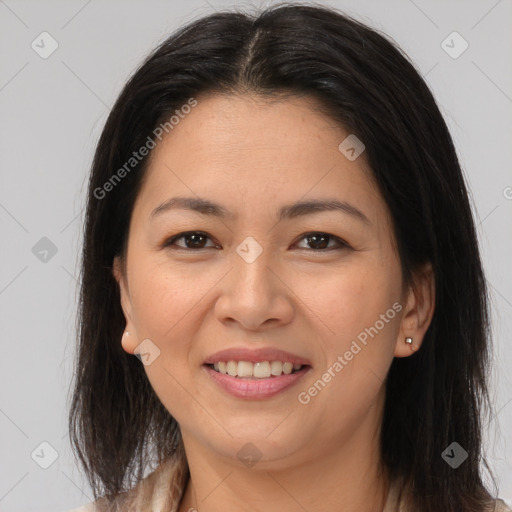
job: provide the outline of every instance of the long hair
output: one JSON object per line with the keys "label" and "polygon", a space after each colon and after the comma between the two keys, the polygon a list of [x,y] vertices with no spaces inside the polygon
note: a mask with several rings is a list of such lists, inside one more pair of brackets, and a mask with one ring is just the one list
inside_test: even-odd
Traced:
{"label": "long hair", "polygon": [[[177,109],[205,93],[254,93],[271,98],[279,93],[317,98],[325,114],[366,144],[365,157],[392,217],[405,284],[412,284],[416,268],[430,261],[435,275],[435,313],[420,350],[410,357],[393,360],[386,383],[386,396],[380,443],[382,460],[391,478],[404,482],[414,510],[422,512],[466,512],[480,510],[490,496],[483,482],[481,437],[484,413],[490,407],[486,380],[489,360],[489,319],[487,291],[466,184],[450,133],[430,90],[408,57],[385,35],[336,10],[315,5],[281,4],[255,14],[223,11],[203,17],[179,29],[149,55],[126,84],[111,111],[97,145],[89,182],[81,274],[78,351],[69,421],[72,444],[96,496],[116,496],[140,480],[149,465],[182,455],[179,426],[156,396],[139,361],[122,350],[120,341],[125,324],[118,286],[112,274],[113,258],[125,252],[131,213],[147,167],[147,156],[119,180],[112,179],[131,157]],[[440,455],[455,440],[467,453],[467,460],[455,470]]]}

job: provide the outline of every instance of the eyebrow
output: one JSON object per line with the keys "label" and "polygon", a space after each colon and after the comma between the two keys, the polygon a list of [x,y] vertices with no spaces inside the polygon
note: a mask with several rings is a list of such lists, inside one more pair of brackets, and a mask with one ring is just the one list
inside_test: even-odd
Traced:
{"label": "eyebrow", "polygon": [[[371,224],[370,220],[361,210],[347,202],[334,199],[326,199],[322,200],[315,200],[299,201],[295,203],[283,206],[279,209],[278,215],[279,220],[290,219],[305,216],[316,212],[329,211],[339,211],[349,215],[369,225]],[[234,219],[234,214],[222,206],[209,200],[198,197],[183,197],[179,196],[167,200],[162,203],[153,210],[150,215],[150,220],[170,210],[179,209],[190,210],[205,215],[217,217],[224,219]]]}

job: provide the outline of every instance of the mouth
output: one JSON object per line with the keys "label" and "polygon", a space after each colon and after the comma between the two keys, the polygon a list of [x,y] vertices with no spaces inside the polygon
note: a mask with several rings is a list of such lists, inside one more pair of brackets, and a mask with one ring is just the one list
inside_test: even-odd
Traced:
{"label": "mouth", "polygon": [[263,400],[271,398],[290,389],[313,368],[307,360],[286,352],[270,349],[258,350],[235,349],[220,352],[208,358],[201,366],[211,380],[220,390],[234,397],[246,400]]}

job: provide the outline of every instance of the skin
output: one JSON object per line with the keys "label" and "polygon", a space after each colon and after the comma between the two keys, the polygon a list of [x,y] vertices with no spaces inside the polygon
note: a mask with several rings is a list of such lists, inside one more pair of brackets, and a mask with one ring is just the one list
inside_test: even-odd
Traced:
{"label": "skin", "polygon": [[[208,95],[197,98],[199,103],[152,152],[147,174],[133,210],[125,259],[115,259],[113,270],[121,291],[121,302],[130,336],[123,336],[122,347],[132,355],[142,340],[150,338],[161,353],[145,370],[158,397],[180,425],[191,476],[179,512],[192,508],[205,512],[232,510],[284,511],[333,511],[353,512],[382,510],[389,482],[380,465],[379,434],[385,395],[385,378],[394,357],[407,357],[420,347],[434,311],[434,280],[429,264],[418,272],[415,288],[404,288],[389,211],[369,172],[363,155],[351,162],[337,148],[349,133],[316,110],[313,98],[288,97],[270,101],[246,93],[242,95]],[[313,369],[294,386],[264,401],[236,399],[213,383],[202,367],[205,358],[223,348],[238,347],[277,347],[309,359]],[[397,302],[403,307],[308,404],[301,404],[296,396],[313,385],[361,333]],[[369,224],[340,211],[324,211],[279,221],[275,214],[280,206],[304,199],[328,199],[347,201],[365,214]],[[234,213],[234,218],[222,219],[186,210],[170,210],[150,220],[151,211],[172,196],[206,197]],[[310,232],[325,233],[346,241],[351,248],[319,249],[304,236]],[[263,249],[259,257],[249,265],[235,250],[250,235]],[[186,231],[201,231],[208,235],[198,250],[190,239],[180,238],[170,247],[164,246],[167,239]],[[256,446],[262,457],[250,468],[236,454],[247,442]],[[404,342],[406,335],[414,339],[413,349]],[[330,238],[329,247],[338,247],[336,238]]]}

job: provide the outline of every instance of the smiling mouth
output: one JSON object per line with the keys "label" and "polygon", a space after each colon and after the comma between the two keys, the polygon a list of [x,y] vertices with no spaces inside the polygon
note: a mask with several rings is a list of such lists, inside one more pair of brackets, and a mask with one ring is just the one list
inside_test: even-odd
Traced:
{"label": "smiling mouth", "polygon": [[204,364],[218,373],[242,379],[268,379],[296,373],[308,367],[308,365],[294,364],[290,362],[274,361],[262,361],[258,362],[240,361],[228,360],[230,361],[220,361],[213,364]]}

